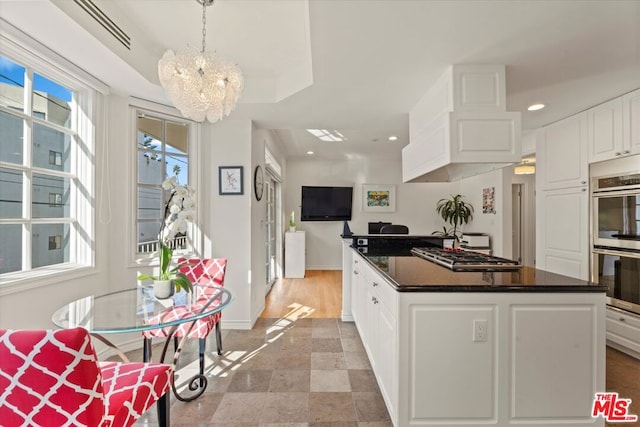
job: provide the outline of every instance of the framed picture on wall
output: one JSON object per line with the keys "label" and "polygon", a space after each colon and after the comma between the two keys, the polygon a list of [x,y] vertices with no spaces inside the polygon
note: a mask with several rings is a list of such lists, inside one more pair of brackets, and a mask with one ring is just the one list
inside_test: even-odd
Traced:
{"label": "framed picture on wall", "polygon": [[219,166],[219,195],[243,195],[243,166]]}
{"label": "framed picture on wall", "polygon": [[362,187],[362,200],[363,212],[382,213],[388,213],[395,212],[396,208],[395,203],[396,205],[395,185],[387,185],[365,184]]}

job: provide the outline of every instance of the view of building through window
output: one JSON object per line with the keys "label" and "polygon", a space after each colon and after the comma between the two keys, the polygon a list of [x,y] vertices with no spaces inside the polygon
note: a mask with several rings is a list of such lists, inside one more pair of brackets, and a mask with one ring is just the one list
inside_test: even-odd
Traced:
{"label": "view of building through window", "polygon": [[[139,112],[137,122],[137,254],[142,254],[157,251],[158,234],[164,213],[164,205],[170,195],[161,188],[162,181],[167,177],[175,176],[180,184],[188,184],[189,166],[188,128],[187,124],[149,116]],[[187,248],[187,236],[182,235],[177,237],[171,244],[172,248]]]}
{"label": "view of building through window", "polygon": [[0,55],[0,161],[3,165],[0,169],[0,239],[3,243],[0,259],[0,274],[74,261],[70,249],[70,225],[74,222],[70,201],[70,191],[75,178],[72,162],[74,146],[71,142],[76,132],[73,118],[74,110],[73,91],[22,65]]}

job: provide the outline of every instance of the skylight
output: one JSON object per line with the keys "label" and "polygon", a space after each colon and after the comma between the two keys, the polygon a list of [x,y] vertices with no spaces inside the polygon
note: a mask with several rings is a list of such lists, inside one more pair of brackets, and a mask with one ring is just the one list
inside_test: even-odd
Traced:
{"label": "skylight", "polygon": [[337,142],[344,141],[347,139],[341,133],[336,130],[316,129],[307,129],[307,133],[308,132],[315,136],[322,141],[333,142]]}

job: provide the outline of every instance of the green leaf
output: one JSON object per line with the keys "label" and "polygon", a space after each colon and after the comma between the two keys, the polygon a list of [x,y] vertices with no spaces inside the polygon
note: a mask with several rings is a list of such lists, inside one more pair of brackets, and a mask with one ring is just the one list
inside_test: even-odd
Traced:
{"label": "green leaf", "polygon": [[148,274],[141,274],[137,276],[137,280],[147,280],[149,279],[154,280],[158,280],[156,277]]}
{"label": "green leaf", "polygon": [[178,290],[181,288],[185,290],[185,292],[192,292],[193,288],[193,286],[191,282],[187,276],[183,273],[182,272],[178,272],[177,274],[176,272],[176,277],[174,280],[175,285],[176,283],[176,287]]}
{"label": "green leaf", "polygon": [[169,266],[172,256],[172,250],[167,246],[161,243],[160,269],[159,275],[162,280],[169,280],[170,278]]}

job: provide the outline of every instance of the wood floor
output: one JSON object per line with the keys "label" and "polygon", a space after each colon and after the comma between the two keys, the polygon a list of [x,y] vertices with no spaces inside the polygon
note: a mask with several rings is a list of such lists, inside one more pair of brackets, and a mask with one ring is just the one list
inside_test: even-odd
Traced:
{"label": "wood floor", "polygon": [[273,286],[266,299],[265,309],[260,316],[264,318],[280,318],[284,317],[297,318],[340,318],[342,309],[342,270],[307,270],[304,279],[279,279]]}

